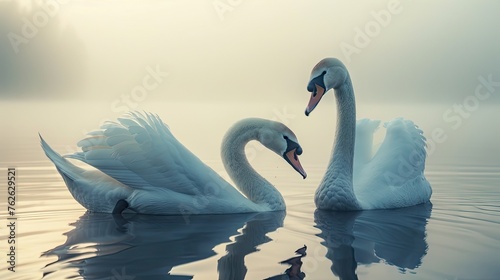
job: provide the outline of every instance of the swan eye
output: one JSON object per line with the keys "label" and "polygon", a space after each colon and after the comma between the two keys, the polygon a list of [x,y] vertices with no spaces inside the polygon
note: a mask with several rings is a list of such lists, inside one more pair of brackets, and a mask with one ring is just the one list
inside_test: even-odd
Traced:
{"label": "swan eye", "polygon": [[289,136],[284,135],[283,138],[286,140],[290,139],[287,137]]}
{"label": "swan eye", "polygon": [[321,74],[314,78],[310,81],[307,87],[308,92],[311,92],[313,97],[316,96],[317,92],[317,87],[315,86],[319,86],[325,89],[326,89],[324,82],[324,77],[327,72],[326,70],[321,73]]}

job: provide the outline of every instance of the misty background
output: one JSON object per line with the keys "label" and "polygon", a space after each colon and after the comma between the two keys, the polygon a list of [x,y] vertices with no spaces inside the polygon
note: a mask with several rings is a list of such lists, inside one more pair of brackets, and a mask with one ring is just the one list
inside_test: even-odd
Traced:
{"label": "misty background", "polygon": [[[304,166],[326,164],[332,146],[336,115],[333,94],[328,94],[311,116],[306,118],[303,113],[309,97],[306,87],[312,67],[323,57],[337,57],[345,63],[351,74],[355,90],[358,116],[386,120],[400,116],[411,119],[421,127],[429,141],[429,162],[434,163],[469,161],[484,164],[498,164],[500,127],[499,122],[500,86],[481,87],[482,100],[474,93],[484,79],[500,83],[500,2],[496,1],[306,1],[230,1],[226,0],[166,1],[0,1],[0,114],[3,136],[0,141],[0,162],[6,166],[15,161],[46,160],[38,144],[38,131],[61,153],[76,151],[76,142],[105,121],[115,119],[129,109],[150,111],[159,114],[180,141],[206,162],[219,160],[220,141],[229,126],[243,117],[262,117],[282,121],[295,131],[304,149],[301,159]],[[256,156],[254,165],[265,164],[288,168],[277,158],[256,145],[247,147]],[[14,153],[15,150],[33,151],[28,153]],[[376,139],[384,138],[382,129]]]}

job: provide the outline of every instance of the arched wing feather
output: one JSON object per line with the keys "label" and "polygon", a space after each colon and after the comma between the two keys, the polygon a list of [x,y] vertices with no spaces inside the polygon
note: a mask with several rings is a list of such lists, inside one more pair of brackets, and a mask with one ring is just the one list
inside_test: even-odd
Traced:
{"label": "arched wing feather", "polygon": [[395,186],[400,186],[411,180],[416,178],[422,175],[425,167],[426,151],[426,140],[422,132],[412,121],[398,118],[384,124],[387,131],[383,142],[371,160],[361,167],[360,176],[364,182],[359,185],[370,185],[370,182],[374,182],[384,180],[384,185]]}
{"label": "arched wing feather", "polygon": [[373,135],[378,128],[380,124],[380,120],[361,119],[356,121],[356,135],[355,139],[354,160],[354,172],[353,177],[355,181],[359,177],[359,173],[362,169],[373,157]]}
{"label": "arched wing feather", "polygon": [[165,188],[179,193],[195,195],[200,193],[199,188],[211,182],[217,183],[224,182],[214,171],[203,163],[174,137],[167,126],[163,123],[159,117],[151,114],[142,114],[138,112],[132,112],[125,117],[119,118],[117,122],[107,122],[98,130],[91,132],[88,137],[77,143],[83,151],[66,157],[78,159],[100,170],[124,184],[136,189]]}

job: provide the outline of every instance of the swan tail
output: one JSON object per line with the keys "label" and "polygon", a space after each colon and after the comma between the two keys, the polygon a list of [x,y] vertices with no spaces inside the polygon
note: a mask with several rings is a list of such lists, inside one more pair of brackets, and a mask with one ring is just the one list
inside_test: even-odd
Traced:
{"label": "swan tail", "polygon": [[[53,150],[43,138],[39,133],[42,148],[47,156],[52,162],[63,179],[67,187],[71,194],[74,194],[76,189],[78,189],[77,182],[76,182],[81,176],[84,171],[85,170],[76,166],[71,163],[58,153]],[[85,206],[78,198],[73,195],[76,200],[81,204]]]}
{"label": "swan tail", "polygon": [[47,156],[54,164],[68,186],[74,182],[85,170],[74,165],[68,161],[62,156],[53,150],[43,138],[41,135],[39,135],[41,143],[42,148]]}
{"label": "swan tail", "polygon": [[80,160],[80,161],[85,162],[85,155],[83,153],[79,152],[72,154],[65,155],[61,157],[66,158],[68,158]]}
{"label": "swan tail", "polygon": [[54,151],[40,135],[41,144],[42,148],[49,159],[53,162],[75,200],[88,210],[96,212],[113,213],[117,213],[122,211],[129,206],[126,199],[132,194],[133,190],[99,171],[89,171],[76,166],[67,160],[65,157],[77,159],[81,159],[78,153],[64,157]]}

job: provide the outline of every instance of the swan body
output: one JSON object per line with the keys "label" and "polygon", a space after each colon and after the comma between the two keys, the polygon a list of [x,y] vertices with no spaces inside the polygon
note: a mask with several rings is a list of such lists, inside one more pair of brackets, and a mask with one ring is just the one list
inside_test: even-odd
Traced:
{"label": "swan body", "polygon": [[356,113],[354,93],[349,73],[343,63],[334,58],[326,58],[321,61],[313,68],[307,89],[312,94],[305,113],[309,115],[327,91],[333,88],[336,99],[338,113],[336,133],[336,138],[332,154],[326,173],[315,194],[315,202],[318,209],[347,211],[354,210],[387,209],[406,207],[428,202],[433,191],[424,175],[426,153],[423,133],[412,121],[399,118],[383,124],[387,131],[384,141],[375,153],[372,152],[373,140],[373,134],[381,122],[365,119],[356,121]]}
{"label": "swan body", "polygon": [[[120,213],[127,208],[138,213],[163,215],[178,214],[188,215],[197,214],[215,214],[278,211],[285,209],[285,202],[277,189],[255,171],[248,162],[244,153],[244,147],[250,140],[257,140],[269,149],[283,157],[297,171],[305,178],[306,174],[297,157],[303,152],[296,137],[291,130],[281,123],[257,118],[244,119],[236,123],[225,135],[222,146],[222,159],[228,172],[240,191],[237,190],[193,154],[174,137],[170,130],[156,115],[133,112],[115,122],[108,122],[98,130],[89,133],[88,137],[77,143],[83,150],[63,157],[56,153],[41,137],[41,145],[48,158],[52,161],[63,178],[71,194],[83,206],[92,212]],[[94,170],[87,170],[76,166],[65,158],[77,159],[95,168]]]}

